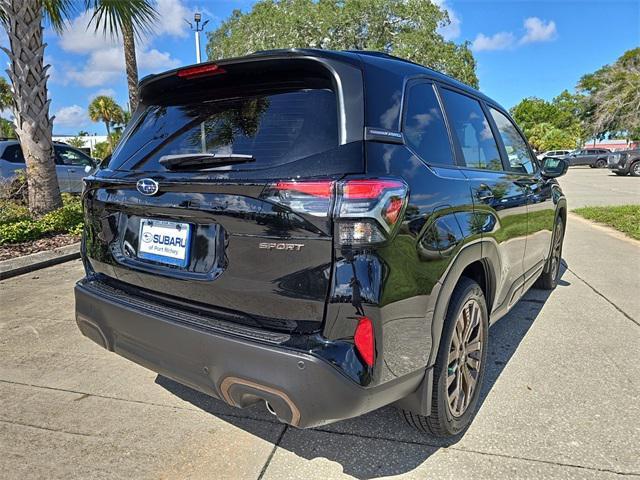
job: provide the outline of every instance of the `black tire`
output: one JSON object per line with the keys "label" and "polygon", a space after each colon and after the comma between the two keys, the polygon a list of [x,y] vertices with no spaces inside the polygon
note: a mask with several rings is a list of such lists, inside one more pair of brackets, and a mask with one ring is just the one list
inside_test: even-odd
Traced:
{"label": "black tire", "polygon": [[627,174],[628,173],[620,172],[614,172],[616,175],[621,176],[626,176]]}
{"label": "black tire", "polygon": [[630,172],[631,176],[638,177],[640,177],[640,161],[635,161],[630,167],[629,174]]}
{"label": "black tire", "polygon": [[547,290],[552,290],[556,288],[558,282],[562,255],[562,249],[565,229],[564,227],[564,223],[561,217],[558,217],[554,229],[552,240],[552,250],[541,275],[536,281],[534,285],[535,288]]}
{"label": "black tire", "polygon": [[[487,355],[488,325],[488,313],[484,295],[479,285],[466,277],[462,277],[452,294],[444,323],[438,354],[434,368],[431,410],[430,415],[424,416],[402,409],[403,416],[410,425],[424,433],[439,437],[451,437],[463,433],[470,424],[475,415],[486,367]],[[455,416],[449,403],[450,397],[447,381],[448,377],[459,375],[463,377],[460,362],[465,365],[468,360],[479,360],[475,385],[471,391],[470,399],[461,415]],[[477,308],[480,316],[478,325],[470,329],[469,337],[480,341],[480,351],[471,352],[467,355],[466,344],[462,357],[450,362],[450,350],[454,349],[453,337],[459,318],[470,304]],[[452,371],[452,363],[456,363]],[[465,318],[471,318],[469,314]]]}
{"label": "black tire", "polygon": [[606,159],[598,159],[595,163],[595,168],[604,168],[607,166],[607,162]]}

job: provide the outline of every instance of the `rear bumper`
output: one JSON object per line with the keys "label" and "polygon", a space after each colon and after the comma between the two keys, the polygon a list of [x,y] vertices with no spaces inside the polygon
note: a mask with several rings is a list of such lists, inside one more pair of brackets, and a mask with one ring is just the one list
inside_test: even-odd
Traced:
{"label": "rear bumper", "polygon": [[416,390],[424,376],[424,370],[372,388],[365,388],[355,383],[326,361],[308,353],[280,347],[276,344],[247,339],[221,332],[205,330],[173,318],[161,309],[152,311],[107,295],[94,287],[91,281],[82,280],[75,287],[77,325],[83,334],[103,347],[165,376],[237,407],[244,407],[262,400],[269,402],[281,421],[302,428],[312,427],[360,415],[403,398]]}

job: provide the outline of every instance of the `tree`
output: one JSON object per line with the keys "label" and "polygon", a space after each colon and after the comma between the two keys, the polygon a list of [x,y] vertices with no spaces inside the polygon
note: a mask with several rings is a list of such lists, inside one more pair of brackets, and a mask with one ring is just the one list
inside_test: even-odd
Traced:
{"label": "tree", "polygon": [[248,14],[237,10],[216,30],[208,33],[207,52],[209,59],[232,57],[275,48],[308,47],[330,49],[374,50],[388,53],[414,61],[444,72],[474,87],[479,86],[475,70],[475,61],[468,42],[460,44],[444,40],[437,29],[450,23],[447,13],[428,0],[263,0],[255,4]]}
{"label": "tree", "polygon": [[72,146],[77,148],[81,148],[85,146],[85,142],[82,138],[78,137],[74,137],[68,140],[67,143]]}
{"label": "tree", "polygon": [[13,104],[13,97],[10,86],[6,79],[0,76],[0,110],[4,110],[10,108],[12,108]]}
{"label": "tree", "polygon": [[94,98],[88,108],[89,118],[95,122],[103,122],[106,128],[109,146],[113,151],[113,140],[111,134],[111,127],[119,124],[124,123],[124,111],[115,101],[112,97],[102,95]]}
{"label": "tree", "polygon": [[147,0],[86,0],[82,1],[60,0],[0,0],[0,21],[6,29],[11,49],[2,48],[9,57],[10,66],[7,71],[13,87],[16,129],[25,158],[29,195],[29,208],[34,214],[45,213],[62,206],[53,157],[52,128],[53,118],[49,116],[50,100],[48,96],[47,86],[49,65],[44,65],[44,53],[46,45],[43,40],[43,26],[47,21],[56,32],[61,32],[71,16],[77,12],[78,7],[93,11],[92,21],[97,29],[101,26],[104,32],[115,34],[122,26],[131,25],[135,29],[150,23],[153,18],[153,10]]}
{"label": "tree", "polygon": [[640,47],[625,52],[613,65],[606,65],[593,73],[584,75],[580,80],[576,89],[585,96],[584,118],[592,135],[596,136],[602,136],[606,133],[621,133],[630,138],[640,138]]}

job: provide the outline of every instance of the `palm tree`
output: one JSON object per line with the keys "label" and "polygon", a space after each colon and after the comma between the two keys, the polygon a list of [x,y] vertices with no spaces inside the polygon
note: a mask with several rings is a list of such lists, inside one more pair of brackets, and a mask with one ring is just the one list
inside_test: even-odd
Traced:
{"label": "palm tree", "polygon": [[123,110],[115,101],[112,97],[106,96],[98,96],[93,99],[88,108],[89,117],[92,121],[97,122],[101,121],[104,122],[107,132],[108,141],[112,151],[113,149],[113,142],[111,134],[111,127],[115,125],[123,123],[125,115]]}
{"label": "palm tree", "polygon": [[43,24],[46,20],[57,32],[61,32],[71,16],[77,12],[79,6],[87,10],[92,10],[96,29],[102,27],[103,31],[112,35],[130,27],[134,32],[143,30],[157,16],[149,0],[85,0],[81,2],[74,0],[0,0],[0,21],[6,29],[11,49],[2,48],[9,57],[10,65],[8,72],[13,87],[16,130],[26,160],[30,210],[37,214],[47,212],[62,206],[53,157],[52,130],[53,118],[49,116],[50,101],[47,90],[48,70],[50,66],[44,64]]}
{"label": "palm tree", "polygon": [[0,77],[0,110],[4,110],[12,107],[13,104],[11,88],[9,84],[4,77]]}

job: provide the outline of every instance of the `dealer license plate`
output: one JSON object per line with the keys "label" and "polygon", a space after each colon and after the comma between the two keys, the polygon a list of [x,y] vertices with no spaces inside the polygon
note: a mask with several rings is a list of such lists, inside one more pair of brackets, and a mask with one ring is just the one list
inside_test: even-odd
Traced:
{"label": "dealer license plate", "polygon": [[190,244],[191,228],[190,224],[150,219],[141,219],[138,252],[138,257],[143,259],[152,260],[160,263],[182,267],[185,267],[189,262],[189,248]]}

